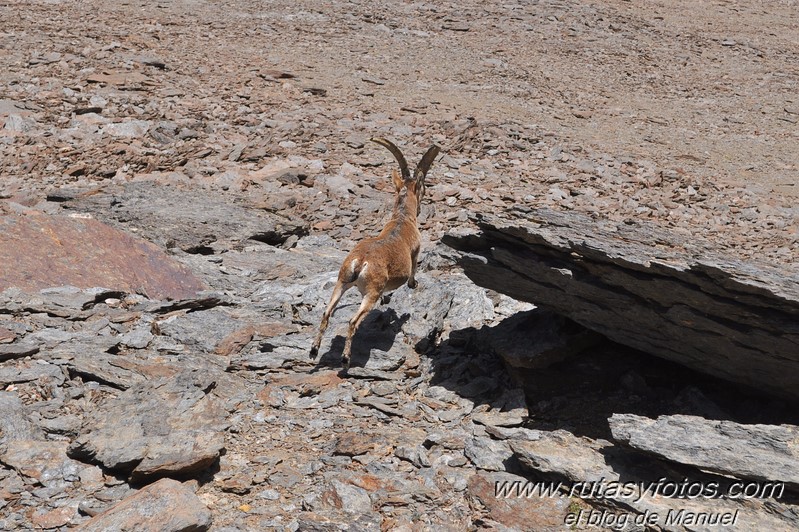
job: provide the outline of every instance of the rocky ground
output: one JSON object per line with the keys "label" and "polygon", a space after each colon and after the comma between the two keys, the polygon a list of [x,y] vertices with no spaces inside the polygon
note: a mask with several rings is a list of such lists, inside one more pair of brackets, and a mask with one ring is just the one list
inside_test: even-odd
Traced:
{"label": "rocky ground", "polygon": [[[799,248],[795,150],[799,117],[796,3],[722,2],[675,7],[654,2],[393,3],[309,2],[6,2],[0,3],[0,209],[5,214],[0,242],[0,465],[0,529],[142,529],[141,515],[157,516],[157,530],[591,529],[590,511],[612,515],[599,528],[703,530],[701,523],[663,523],[669,509],[737,515],[737,530],[795,530],[799,521],[795,405],[724,383],[608,342],[543,369],[508,367],[494,346],[538,342],[521,327],[531,306],[477,287],[460,272],[440,236],[469,223],[469,212],[496,212],[521,205],[573,211],[621,224],[653,223],[707,249],[780,268],[792,278]],[[390,204],[390,154],[367,140],[374,135],[392,138],[414,162],[432,142],[444,152],[432,168],[420,220],[424,242],[418,289],[398,289],[361,327],[349,376],[339,374],[343,329],[359,298],[348,293],[328,332],[318,361],[308,360],[309,344],[346,249],[384,224]],[[495,497],[495,481],[656,481],[661,478],[727,486],[735,480],[784,483],[786,491],[747,498],[595,497]],[[698,452],[721,440],[730,454]],[[633,516],[654,514],[655,522],[635,525]]]}

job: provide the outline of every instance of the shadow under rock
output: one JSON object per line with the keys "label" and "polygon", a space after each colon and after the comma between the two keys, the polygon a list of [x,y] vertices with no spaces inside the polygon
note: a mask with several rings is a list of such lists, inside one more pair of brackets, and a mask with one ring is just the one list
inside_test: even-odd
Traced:
{"label": "shadow under rock", "polygon": [[[364,319],[353,337],[350,367],[364,367],[368,362],[373,350],[389,352],[393,346],[402,327],[410,319],[410,314],[397,315],[393,308],[373,309]],[[329,350],[320,356],[317,367],[325,366],[330,367],[341,366],[341,359],[346,339],[343,335],[338,335],[332,340]]]}
{"label": "shadow under rock", "polygon": [[[497,339],[497,328],[504,326],[502,322],[494,327],[469,328],[451,332],[449,338],[426,354],[431,362],[432,382],[474,402],[476,406],[484,403],[501,410],[503,394],[509,389],[523,388],[529,414],[524,427],[549,431],[563,429],[576,435],[611,440],[608,418],[615,413],[635,414],[655,419],[662,415],[683,414],[742,423],[799,424],[799,409],[782,399],[689,369],[684,366],[603,339],[598,345],[570,355],[543,368],[521,368],[508,365],[499,354],[501,344],[513,343],[515,352],[527,344],[531,351],[539,351],[536,336]],[[519,320],[514,315],[505,320]]]}
{"label": "shadow under rock", "polygon": [[[531,335],[525,340],[519,337],[497,340],[496,335],[509,329],[492,330],[500,324],[493,327],[469,328],[451,332],[448,339],[427,353],[432,375],[431,383],[472,401],[477,406],[487,404],[494,410],[509,410],[502,403],[509,390],[522,390],[530,415],[520,426],[552,433],[560,429],[577,437],[586,437],[596,442],[601,458],[593,464],[601,468],[603,460],[607,470],[617,475],[620,483],[632,482],[639,486],[666,479],[706,486],[716,485],[720,494],[737,479],[657,457],[613,442],[608,419],[615,413],[635,414],[653,419],[663,415],[683,414],[747,424],[799,424],[799,410],[796,406],[747,388],[697,372],[675,363],[604,340],[595,346],[573,354],[544,368],[534,369],[509,366],[498,353],[501,345],[512,345],[516,354],[529,346],[531,352],[540,352],[540,340]],[[547,473],[524,464],[519,454],[515,453],[503,461],[506,471],[537,481],[565,482],[569,486],[578,486],[566,470]],[[588,495],[581,496],[587,507],[605,509],[632,508],[623,500],[617,503]],[[799,503],[799,494],[788,491],[780,496],[780,503],[791,504]],[[576,457],[571,465],[579,471],[580,458]],[[586,482],[589,488],[597,483]]]}

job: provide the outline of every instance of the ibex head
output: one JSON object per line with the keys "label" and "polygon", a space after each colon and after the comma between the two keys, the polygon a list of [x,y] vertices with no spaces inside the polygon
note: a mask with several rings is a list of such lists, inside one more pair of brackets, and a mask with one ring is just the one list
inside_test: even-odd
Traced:
{"label": "ibex head", "polygon": [[416,199],[416,214],[419,214],[421,207],[421,203],[425,190],[425,178],[433,162],[437,156],[440,150],[439,146],[434,145],[429,148],[418,164],[412,177],[407,162],[399,148],[387,139],[383,138],[372,138],[370,140],[387,148],[394,156],[398,163],[400,168],[399,173],[396,169],[392,171],[392,180],[399,198],[404,188]]}

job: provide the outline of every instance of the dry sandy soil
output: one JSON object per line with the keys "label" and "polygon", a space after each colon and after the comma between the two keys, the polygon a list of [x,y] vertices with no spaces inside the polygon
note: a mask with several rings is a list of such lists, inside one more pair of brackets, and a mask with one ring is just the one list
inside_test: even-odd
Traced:
{"label": "dry sandy soil", "polygon": [[[451,172],[431,179],[470,189],[493,206],[523,202],[591,212],[622,219],[653,219],[679,230],[704,234],[717,246],[747,256],[790,264],[797,250],[796,169],[798,53],[797,2],[567,2],[545,1],[512,3],[458,2],[357,3],[353,2],[6,2],[0,5],[4,23],[0,31],[0,81],[6,136],[0,147],[4,195],[77,181],[123,181],[143,172],[174,171],[189,175],[222,173],[226,168],[256,170],[276,156],[320,159],[325,169],[355,163],[355,177],[385,160],[362,143],[374,134],[387,134],[409,149],[420,151],[431,140],[444,144]],[[88,126],[129,119],[160,120],[154,131],[111,131],[100,138],[83,133]],[[476,198],[471,210],[484,208]]]}

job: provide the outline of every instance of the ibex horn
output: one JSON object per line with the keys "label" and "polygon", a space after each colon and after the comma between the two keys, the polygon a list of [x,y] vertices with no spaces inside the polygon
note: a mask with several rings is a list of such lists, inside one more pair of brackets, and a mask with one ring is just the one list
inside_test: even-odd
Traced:
{"label": "ibex horn", "polygon": [[387,148],[394,156],[398,162],[403,180],[406,180],[410,178],[410,173],[407,162],[399,148],[387,139],[383,138],[371,138],[370,140]]}
{"label": "ibex horn", "polygon": [[414,179],[419,181],[424,179],[432,164],[439,153],[440,149],[437,145],[433,145],[426,152],[419,163],[414,173]]}

